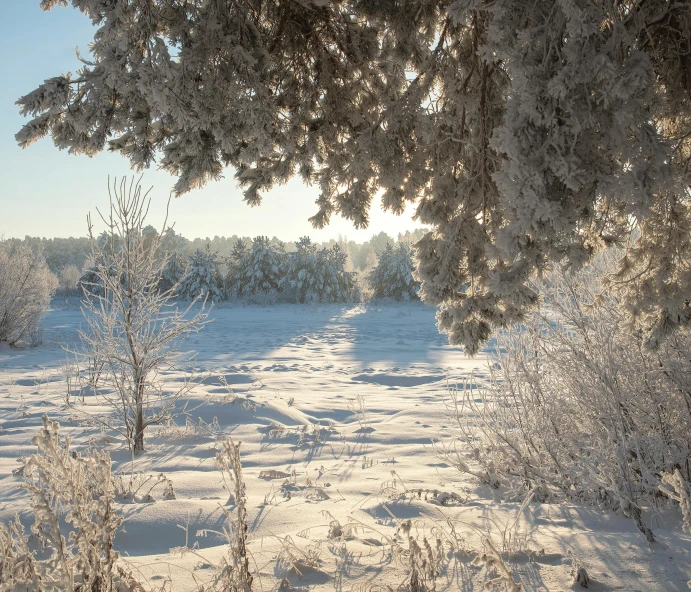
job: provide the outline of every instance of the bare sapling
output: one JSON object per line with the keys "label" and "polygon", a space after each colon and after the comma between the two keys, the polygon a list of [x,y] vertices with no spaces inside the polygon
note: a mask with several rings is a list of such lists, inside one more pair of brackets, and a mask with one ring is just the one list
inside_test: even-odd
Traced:
{"label": "bare sapling", "polygon": [[176,402],[193,388],[195,383],[189,377],[172,390],[166,390],[161,379],[162,372],[175,369],[190,358],[181,355],[181,347],[190,334],[198,332],[209,320],[203,301],[197,309],[199,297],[181,309],[174,299],[180,281],[165,289],[160,289],[162,274],[169,256],[162,249],[161,239],[167,223],[167,213],[160,233],[143,233],[150,204],[148,193],[142,193],[141,180],[125,179],[109,184],[110,207],[106,213],[96,210],[106,229],[100,236],[96,236],[91,216],[87,217],[92,259],[95,263],[93,280],[84,286],[83,312],[88,328],[80,333],[83,347],[81,357],[98,359],[100,394],[114,408],[118,426],[135,455],[143,451],[145,430],[148,426],[161,424],[170,418],[176,407]]}

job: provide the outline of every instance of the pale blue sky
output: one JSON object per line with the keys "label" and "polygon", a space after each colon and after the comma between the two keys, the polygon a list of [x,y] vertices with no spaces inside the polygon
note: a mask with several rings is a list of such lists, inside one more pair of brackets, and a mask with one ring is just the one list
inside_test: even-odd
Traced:
{"label": "pale blue sky", "polygon": [[[3,18],[0,22],[0,137],[0,237],[22,237],[26,235],[52,237],[83,236],[86,232],[86,213],[107,203],[107,177],[131,174],[128,161],[113,153],[103,153],[93,158],[70,155],[57,149],[48,137],[23,150],[16,145],[14,135],[24,123],[14,102],[47,78],[78,69],[79,65],[74,50],[77,45],[85,55],[94,32],[90,21],[74,8],[56,8],[49,12],[41,11],[38,0],[8,0],[3,7]],[[382,212],[378,200],[372,207],[370,229],[356,231],[350,222],[334,217],[330,226],[322,230],[314,230],[307,220],[316,210],[317,189],[304,186],[298,179],[271,192],[260,207],[252,208],[245,204],[233,178],[233,170],[227,170],[225,178],[173,201],[170,211],[176,230],[188,238],[264,234],[292,241],[306,234],[319,241],[342,235],[361,242],[382,230],[395,237],[399,233],[419,227],[412,219],[412,209],[400,216]],[[156,226],[160,225],[166,200],[175,179],[166,173],[153,169],[144,174],[144,185],[154,186],[151,222]]]}

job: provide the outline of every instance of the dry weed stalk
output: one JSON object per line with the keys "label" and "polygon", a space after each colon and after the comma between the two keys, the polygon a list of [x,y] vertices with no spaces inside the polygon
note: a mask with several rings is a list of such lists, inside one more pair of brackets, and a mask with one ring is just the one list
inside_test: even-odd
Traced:
{"label": "dry weed stalk", "polygon": [[236,445],[229,436],[221,441],[222,450],[216,455],[216,464],[223,474],[226,487],[232,490],[236,506],[236,515],[234,521],[228,509],[220,506],[227,519],[228,527],[224,533],[229,545],[228,553],[214,578],[215,590],[233,592],[251,592],[254,579],[249,568],[249,560],[247,548],[247,537],[248,531],[246,505],[246,487],[242,474],[242,468],[240,454],[240,441]]}
{"label": "dry weed stalk", "polygon": [[[115,513],[114,504],[115,486],[108,452],[90,451],[84,456],[72,450],[69,437],[60,439],[59,425],[43,416],[44,427],[31,439],[39,451],[24,462],[24,487],[30,495],[34,519],[32,534],[47,553],[46,558],[36,559],[18,519],[8,525],[0,524],[0,591],[21,590],[33,592],[50,592],[54,590],[67,590],[77,592],[115,592],[134,591],[141,588],[131,577],[125,578],[122,570],[115,566],[119,556],[113,548],[113,539],[123,520]],[[64,520],[72,529],[68,537],[61,535],[60,525]]]}

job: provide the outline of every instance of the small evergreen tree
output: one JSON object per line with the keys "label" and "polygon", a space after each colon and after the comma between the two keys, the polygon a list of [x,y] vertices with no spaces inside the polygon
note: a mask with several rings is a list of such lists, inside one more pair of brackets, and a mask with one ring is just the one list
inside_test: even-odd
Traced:
{"label": "small evergreen tree", "polygon": [[178,289],[178,294],[182,299],[193,300],[198,297],[206,298],[214,302],[223,300],[223,281],[217,252],[212,252],[208,244],[205,250],[196,249],[190,257],[185,276]]}
{"label": "small evergreen tree", "polygon": [[[107,263],[105,255],[97,264],[84,270],[84,271],[79,279],[78,286],[80,290],[80,295],[87,295],[104,296],[104,283],[102,277],[103,273],[107,273],[113,278],[117,272],[112,263]],[[121,284],[122,282],[124,278],[121,278]]]}
{"label": "small evergreen tree", "polygon": [[162,291],[166,291],[179,284],[185,275],[186,269],[186,263],[182,255],[177,252],[173,252],[167,256],[168,258],[161,272],[161,279],[159,283],[159,289]]}
{"label": "small evergreen tree", "polygon": [[368,279],[372,288],[375,298],[391,298],[398,301],[405,301],[418,298],[419,283],[413,277],[414,264],[411,255],[411,247],[405,243],[401,243],[395,248],[388,242],[385,248],[379,257],[377,265],[369,275]]}
{"label": "small evergreen tree", "polygon": [[321,264],[322,290],[322,295],[321,300],[324,302],[344,302],[355,298],[358,292],[355,277],[355,273],[351,272],[345,271],[345,266],[347,259],[347,255],[337,243],[329,249],[324,249],[319,252],[319,259]]}
{"label": "small evergreen tree", "polygon": [[251,247],[239,262],[232,281],[238,294],[245,295],[260,293],[266,293],[280,290],[280,282],[285,254],[283,244],[272,245],[268,237],[259,236],[254,239]]}
{"label": "small evergreen tree", "polygon": [[244,240],[240,238],[234,242],[228,264],[228,269],[225,280],[226,292],[228,296],[240,294],[240,289],[239,280],[243,275],[243,265],[248,262],[247,256],[249,252],[249,248]]}
{"label": "small evergreen tree", "polygon": [[284,274],[280,281],[281,291],[291,300],[297,302],[314,301],[318,299],[319,283],[318,257],[317,248],[311,241],[310,237],[303,237],[296,243],[296,251],[288,254],[284,268]]}
{"label": "small evergreen tree", "polygon": [[165,255],[169,256],[175,253],[183,254],[188,249],[189,241],[174,231],[174,227],[168,227],[162,234],[160,239],[161,241],[161,252]]}
{"label": "small evergreen tree", "polygon": [[349,300],[355,292],[354,274],[344,270],[347,256],[336,243],[332,248],[318,250],[308,237],[304,237],[296,244],[297,250],[289,254],[285,267],[285,274],[280,282],[280,288],[292,300],[296,302],[340,302]]}

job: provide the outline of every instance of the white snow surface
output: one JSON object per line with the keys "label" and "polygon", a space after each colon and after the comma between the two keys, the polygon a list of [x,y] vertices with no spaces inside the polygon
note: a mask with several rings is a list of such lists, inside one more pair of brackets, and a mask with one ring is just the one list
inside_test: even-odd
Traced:
{"label": "white snow surface", "polygon": [[[226,433],[242,443],[243,472],[247,485],[251,564],[259,573],[256,590],[273,590],[284,577],[296,589],[350,591],[357,583],[396,587],[404,581],[408,567],[391,556],[389,541],[403,520],[412,519],[412,533],[434,540],[451,519],[467,553],[453,553],[447,544],[436,590],[481,590],[492,575],[485,566],[472,564],[486,534],[490,535],[525,591],[580,589],[570,574],[574,555],[591,576],[590,590],[686,590],[691,575],[691,536],[682,532],[678,513],[645,512],[658,542],[649,546],[632,521],[596,507],[531,503],[521,511],[520,503],[504,503],[496,492],[447,465],[436,455],[431,441],[453,437],[453,422],[446,413],[447,382],[463,384],[471,375],[477,385],[487,378],[487,355],[469,359],[437,333],[433,309],[418,303],[401,304],[240,306],[214,308],[212,323],[185,344],[198,352],[193,369],[204,377],[188,403],[192,421],[218,422],[220,434],[195,434],[191,429],[149,428],[145,453],[134,460],[135,472],[150,475],[165,474],[173,483],[177,499],[165,500],[155,488],[152,502],[118,504],[126,520],[115,544],[132,569],[158,587],[168,580],[167,590],[190,590],[210,575],[209,565],[225,552],[221,537],[198,531],[223,528],[222,505],[234,510],[214,463],[218,437]],[[93,444],[109,450],[116,472],[131,472],[131,457],[120,435],[102,430],[88,415],[103,416],[111,411],[93,396],[66,408],[63,347],[78,344],[79,309],[52,310],[45,320],[44,345],[33,349],[0,347],[0,519],[7,520],[18,512],[29,525],[28,500],[16,474],[17,458],[35,452],[30,440],[45,413],[59,422],[77,449]],[[320,563],[298,575],[280,556],[287,537],[302,551],[316,550]],[[328,539],[329,513],[342,524],[359,524],[349,537]],[[204,556],[171,554],[169,549],[186,544],[183,526],[188,528],[188,545]],[[444,493],[460,496],[453,504],[441,506],[434,498]],[[239,398],[231,404],[218,376],[222,375]],[[367,414],[359,422],[352,403],[360,396]],[[183,379],[182,371],[164,376],[172,384]],[[394,480],[399,498],[385,490],[385,483]],[[281,488],[287,478],[295,471],[295,482]]]}

